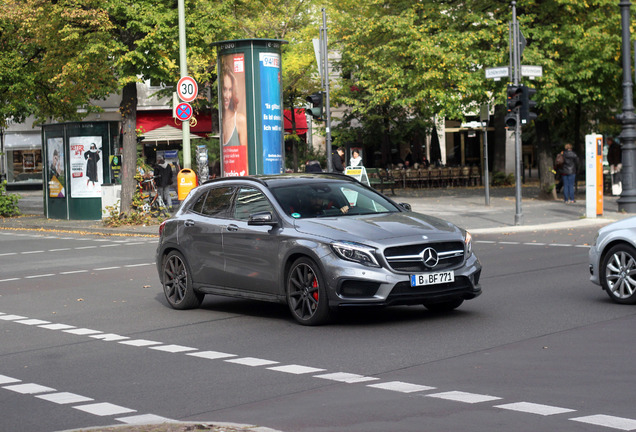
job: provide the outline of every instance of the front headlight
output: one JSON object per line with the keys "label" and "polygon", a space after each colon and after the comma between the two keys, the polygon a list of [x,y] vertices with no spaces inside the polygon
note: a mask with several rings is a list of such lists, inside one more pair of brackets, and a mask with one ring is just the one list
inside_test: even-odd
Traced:
{"label": "front headlight", "polygon": [[466,231],[465,232],[464,240],[467,253],[467,256],[470,256],[472,253],[472,237],[470,233]]}
{"label": "front headlight", "polygon": [[380,267],[375,256],[375,249],[357,243],[349,242],[335,242],[331,244],[331,246],[337,256],[345,260],[359,263],[360,264],[371,267]]}

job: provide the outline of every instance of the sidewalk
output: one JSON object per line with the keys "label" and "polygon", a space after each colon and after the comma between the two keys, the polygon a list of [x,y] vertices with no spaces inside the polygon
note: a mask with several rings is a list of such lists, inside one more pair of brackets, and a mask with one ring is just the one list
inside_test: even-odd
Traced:
{"label": "sidewalk", "polygon": [[[412,189],[395,188],[396,196],[389,195],[394,201],[410,203],[413,211],[433,215],[449,221],[474,233],[516,232],[584,226],[600,226],[632,215],[618,212],[617,196],[604,195],[604,211],[602,216],[594,218],[586,218],[585,194],[580,190],[576,197],[576,203],[565,205],[562,200],[550,201],[536,199],[539,193],[538,185],[527,185],[522,188],[520,224],[515,226],[516,203],[514,187],[490,187],[490,206],[485,206],[485,192],[484,187]],[[106,227],[101,221],[91,221],[48,219],[44,217],[42,191],[16,191],[21,197],[18,204],[23,216],[8,218],[0,218],[0,229],[28,229],[74,231],[107,235],[121,235],[154,236],[158,235],[158,225],[144,226],[123,226],[115,228]]]}

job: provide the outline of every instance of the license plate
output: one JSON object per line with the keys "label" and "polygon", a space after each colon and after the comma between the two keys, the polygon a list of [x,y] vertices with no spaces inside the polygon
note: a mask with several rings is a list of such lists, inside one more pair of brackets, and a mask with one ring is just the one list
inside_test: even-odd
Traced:
{"label": "license plate", "polygon": [[443,271],[445,272],[427,273],[421,274],[411,275],[411,286],[433,285],[445,283],[454,282],[454,271]]}

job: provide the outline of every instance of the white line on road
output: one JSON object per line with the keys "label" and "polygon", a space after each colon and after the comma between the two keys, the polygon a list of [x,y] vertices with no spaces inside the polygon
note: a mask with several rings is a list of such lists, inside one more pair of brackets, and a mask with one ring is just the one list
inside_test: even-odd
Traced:
{"label": "white line on road", "polygon": [[364,376],[350,373],[340,372],[332,373],[313,376],[316,378],[326,379],[340,382],[351,383],[367,382],[368,381],[379,380],[379,378],[371,377]]}
{"label": "white line on road", "polygon": [[224,360],[224,361],[253,367],[260,366],[270,365],[279,363],[280,362],[250,357],[245,357],[241,358],[233,359]]}
{"label": "white line on road", "polygon": [[497,408],[515,411],[536,414],[546,416],[571,412],[577,411],[576,410],[545,405],[533,403],[525,402],[519,402],[517,403],[513,403],[500,405],[496,405],[495,408]]}
{"label": "white line on road", "polygon": [[216,351],[202,351],[194,353],[189,353],[186,355],[197,357],[214,360],[215,359],[221,359],[225,358],[236,357],[236,355],[234,354],[225,353]]}
{"label": "white line on road", "polygon": [[107,416],[128,413],[132,412],[136,412],[136,410],[116,405],[109,403],[98,403],[92,404],[78,406],[74,406],[73,408],[92,414],[99,416]]}
{"label": "white line on road", "polygon": [[23,394],[33,394],[49,392],[56,391],[55,389],[37,384],[31,383],[24,384],[20,384],[5,386],[2,388],[12,391]]}
{"label": "white line on road", "polygon": [[501,399],[500,397],[478,394],[470,393],[459,391],[448,391],[450,392],[445,392],[425,395],[428,397],[437,398],[448,400],[473,404],[474,403],[478,403],[492,401]]}
{"label": "white line on road", "polygon": [[45,400],[58,404],[69,404],[76,403],[93,401],[94,399],[72,393],[66,392],[59,392],[57,393],[51,393],[42,395],[38,395],[35,397]]}
{"label": "white line on road", "polygon": [[366,385],[369,387],[382,389],[404,393],[410,393],[431,390],[435,389],[435,387],[420,385],[413,384],[399,381],[392,381],[388,382]]}
{"label": "white line on road", "polygon": [[612,416],[598,414],[598,415],[587,416],[575,418],[571,418],[570,420],[579,422],[621,430],[629,431],[636,430],[636,420],[631,419]]}
{"label": "white line on road", "polygon": [[324,369],[310,367],[299,365],[291,364],[293,365],[288,365],[271,367],[267,369],[288,373],[300,375],[299,374],[315,373],[320,372],[326,370]]}
{"label": "white line on road", "polygon": [[167,352],[174,353],[178,353],[190,351],[194,351],[197,349],[195,348],[188,347],[177,345],[163,345],[159,346],[151,346],[150,349]]}

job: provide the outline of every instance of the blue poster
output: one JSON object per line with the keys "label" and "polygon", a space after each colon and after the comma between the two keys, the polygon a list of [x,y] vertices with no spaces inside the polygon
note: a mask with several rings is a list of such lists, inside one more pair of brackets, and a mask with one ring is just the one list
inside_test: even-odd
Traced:
{"label": "blue poster", "polygon": [[259,53],[259,57],[261,84],[261,110],[263,118],[262,124],[263,130],[263,174],[279,174],[283,172],[283,115],[281,95],[281,78],[280,55],[273,53]]}

